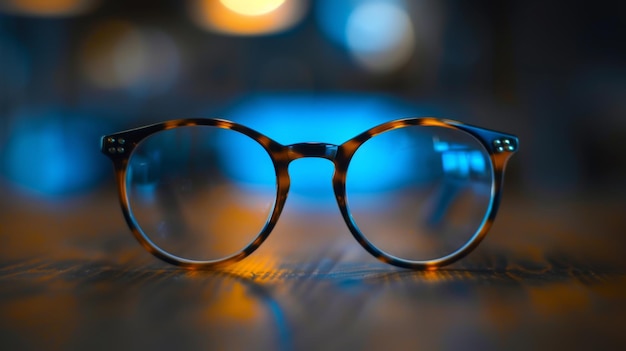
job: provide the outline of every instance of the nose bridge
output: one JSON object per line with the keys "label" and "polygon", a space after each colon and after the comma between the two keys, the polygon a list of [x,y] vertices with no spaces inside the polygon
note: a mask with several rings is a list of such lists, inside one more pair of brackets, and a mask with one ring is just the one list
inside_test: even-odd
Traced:
{"label": "nose bridge", "polygon": [[289,160],[290,162],[297,159],[304,158],[323,158],[334,162],[337,152],[338,146],[333,144],[313,142],[308,142],[306,143],[301,143],[293,144],[286,147],[288,148]]}

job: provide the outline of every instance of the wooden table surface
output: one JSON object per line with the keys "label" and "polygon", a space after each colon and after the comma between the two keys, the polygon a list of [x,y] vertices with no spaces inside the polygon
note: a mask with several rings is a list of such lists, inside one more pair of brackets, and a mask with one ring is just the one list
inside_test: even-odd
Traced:
{"label": "wooden table surface", "polygon": [[180,349],[253,350],[488,349],[613,349],[626,343],[626,267],[623,205],[617,200],[591,197],[557,201],[528,199],[521,195],[505,194],[500,214],[491,232],[477,250],[460,262],[439,271],[417,272],[396,268],[375,260],[352,239],[331,199],[303,205],[291,197],[275,231],[259,250],[244,261],[219,271],[187,271],[162,263],[143,250],[127,230],[111,186],[80,196],[46,200],[20,195],[5,186],[0,208],[0,349]]}

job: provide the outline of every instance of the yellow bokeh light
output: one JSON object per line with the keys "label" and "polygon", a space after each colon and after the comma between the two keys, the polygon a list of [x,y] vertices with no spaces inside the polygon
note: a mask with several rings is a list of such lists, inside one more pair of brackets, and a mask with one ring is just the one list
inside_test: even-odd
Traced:
{"label": "yellow bokeh light", "polygon": [[231,10],[237,13],[248,16],[257,16],[266,14],[271,12],[275,10],[281,6],[286,0],[220,0],[222,4]]}
{"label": "yellow bokeh light", "polygon": [[11,13],[36,16],[66,16],[82,14],[92,9],[95,5],[97,1],[95,0],[8,0],[0,2],[0,10],[1,10]]}
{"label": "yellow bokeh light", "polygon": [[303,17],[305,8],[305,0],[282,0],[262,1],[224,0],[220,1],[212,0],[190,0],[188,10],[193,21],[198,25],[209,30],[226,34],[237,35],[261,35],[275,33],[285,30],[293,26]]}

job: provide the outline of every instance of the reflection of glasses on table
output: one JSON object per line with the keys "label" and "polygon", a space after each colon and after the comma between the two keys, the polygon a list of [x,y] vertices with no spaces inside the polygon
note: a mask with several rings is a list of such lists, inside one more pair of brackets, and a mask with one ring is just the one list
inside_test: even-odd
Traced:
{"label": "reflection of glasses on table", "polygon": [[420,269],[445,265],[459,259],[474,249],[483,238],[494,220],[499,203],[506,162],[519,146],[515,136],[467,125],[454,121],[431,118],[408,118],[385,123],[360,134],[340,145],[321,143],[302,143],[283,145],[251,129],[229,121],[214,119],[180,119],[113,134],[102,137],[102,150],[114,163],[123,213],[136,238],[149,252],[170,263],[190,268],[212,267],[244,258],[260,246],[274,227],[285,204],[290,186],[288,167],[292,161],[307,157],[325,158],[335,166],[332,184],[341,213],[353,236],[371,254],[385,262],[402,267]]}

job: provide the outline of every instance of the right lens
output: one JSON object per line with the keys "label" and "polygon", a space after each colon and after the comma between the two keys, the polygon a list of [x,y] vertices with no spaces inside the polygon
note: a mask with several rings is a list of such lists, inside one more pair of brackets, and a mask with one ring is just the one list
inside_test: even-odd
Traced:
{"label": "right lens", "polygon": [[[429,261],[447,256],[457,251],[474,238],[487,219],[491,206],[494,177],[492,165],[489,154],[480,141],[470,134],[456,129],[431,126],[408,126],[387,131],[368,140],[357,149],[349,164],[346,181],[346,195],[348,207],[353,223],[370,243],[388,255],[411,261]],[[362,179],[372,179],[371,186]],[[383,187],[380,183],[381,179],[386,183]]]}
{"label": "right lens", "polygon": [[[125,183],[130,211],[140,231],[153,245],[170,254],[185,259],[201,261],[213,261],[225,259],[240,252],[253,242],[262,231],[268,221],[275,206],[277,189],[274,165],[266,150],[255,140],[237,131],[210,126],[190,126],[161,131],[146,138],[136,146],[129,160]],[[232,175],[227,164],[239,164],[237,175]],[[253,182],[249,179],[266,179],[271,181]]]}

